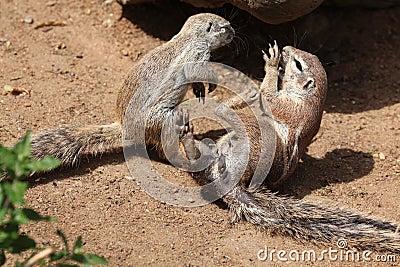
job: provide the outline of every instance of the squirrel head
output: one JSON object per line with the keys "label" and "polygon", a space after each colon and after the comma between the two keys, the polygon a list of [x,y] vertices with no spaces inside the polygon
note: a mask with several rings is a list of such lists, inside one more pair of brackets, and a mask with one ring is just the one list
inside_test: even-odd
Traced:
{"label": "squirrel head", "polygon": [[227,44],[231,42],[234,36],[235,32],[227,20],[217,15],[209,13],[203,13],[195,15],[188,18],[178,35],[189,36],[194,42],[198,41],[199,42],[207,44],[210,50],[214,50]]}
{"label": "squirrel head", "polygon": [[301,100],[306,100],[306,99],[319,101],[317,100],[324,100],[327,93],[327,79],[325,71],[317,56],[290,46],[287,46],[282,49],[281,57],[279,63],[279,90],[283,90],[285,92],[291,97],[298,98]]}

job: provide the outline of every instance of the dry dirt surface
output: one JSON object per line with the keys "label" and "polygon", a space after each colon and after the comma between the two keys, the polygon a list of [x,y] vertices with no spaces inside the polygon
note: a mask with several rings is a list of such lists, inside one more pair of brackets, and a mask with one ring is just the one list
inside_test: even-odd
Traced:
{"label": "dry dirt surface", "polygon": [[[260,51],[267,48],[267,43],[277,38],[280,46],[295,45],[318,55],[326,67],[329,79],[329,92],[320,131],[291,179],[278,191],[298,198],[316,201],[335,207],[341,207],[387,220],[400,222],[400,28],[400,8],[381,10],[335,9],[322,7],[300,21],[280,26],[268,26],[229,6],[212,11],[230,18],[239,35],[232,44],[215,54],[214,60],[227,63],[241,70],[258,81],[263,77],[263,64]],[[132,63],[149,50],[163,43],[175,34],[189,15],[203,11],[175,2],[157,6],[146,5],[124,8],[112,1],[42,1],[0,0],[0,91],[7,85],[30,90],[30,95],[0,95],[0,143],[12,146],[29,128],[35,133],[63,124],[95,124],[112,122],[117,91]],[[319,252],[327,248],[299,243],[289,238],[272,236],[262,233],[247,223],[231,224],[228,210],[220,202],[197,208],[184,208],[165,205],[150,197],[131,179],[122,154],[118,152],[99,158],[84,158],[78,168],[61,168],[51,173],[32,176],[26,198],[28,205],[46,215],[56,216],[59,220],[54,223],[37,223],[26,226],[24,231],[36,239],[41,246],[61,247],[61,242],[54,232],[60,228],[71,241],[82,235],[87,252],[103,255],[109,260],[110,266],[236,266],[271,265],[271,261],[260,262],[257,258],[258,250],[265,248],[288,251],[310,249]],[[190,180],[190,176],[158,161],[157,167],[172,180]],[[346,263],[326,260],[322,262],[297,262],[290,265],[340,266]],[[388,264],[394,266],[400,264],[400,254],[396,262]],[[276,260],[273,264],[288,265]],[[379,264],[370,262],[370,266]]]}

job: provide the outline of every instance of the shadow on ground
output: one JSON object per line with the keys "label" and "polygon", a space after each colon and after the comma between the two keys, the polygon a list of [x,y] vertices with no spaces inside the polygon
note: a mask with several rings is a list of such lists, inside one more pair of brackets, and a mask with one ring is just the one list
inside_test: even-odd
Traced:
{"label": "shadow on ground", "polygon": [[301,199],[313,191],[331,184],[338,183],[346,183],[363,177],[367,175],[373,170],[375,162],[371,155],[360,151],[356,151],[349,149],[336,149],[330,152],[329,152],[321,159],[317,159],[307,155],[304,156],[302,162],[300,162],[295,172],[281,187],[279,191],[281,193],[291,195]]}
{"label": "shadow on ground", "polygon": [[112,165],[117,165],[122,163],[125,161],[124,156],[121,149],[121,151],[115,151],[108,153],[106,153],[101,156],[95,157],[89,156],[81,158],[79,165],[71,167],[62,166],[52,171],[45,173],[41,173],[35,174],[27,179],[30,187],[35,187],[39,185],[49,183],[51,182],[56,183],[58,180],[69,179],[87,174],[91,172],[101,166]]}
{"label": "shadow on ground", "polygon": [[[322,159],[318,159],[305,155],[299,164],[295,172],[277,191],[280,194],[291,196],[301,199],[308,195],[313,191],[327,186],[328,185],[338,183],[346,183],[365,176],[373,170],[375,162],[370,154],[359,151],[354,151],[350,149],[335,149],[325,155]],[[52,182],[54,186],[57,186],[57,181],[65,179],[70,179],[90,173],[94,170],[101,166],[112,165],[119,165],[125,161],[122,151],[114,152],[105,154],[100,157],[90,157],[82,159],[79,166],[70,168],[66,167],[62,167],[58,168],[54,171],[47,173],[36,174],[28,179],[30,187],[34,187],[44,184]],[[223,201],[219,200],[214,203],[223,210],[228,207]],[[154,153],[150,153],[151,158],[154,158]]]}
{"label": "shadow on ground", "polygon": [[[187,4],[176,1],[165,1],[161,3],[125,6],[121,16],[142,28],[147,33],[153,36],[164,40],[168,40],[179,31],[180,27],[189,16],[201,12],[210,12],[218,14],[230,20],[236,31],[237,35],[232,44],[214,53],[212,60],[224,63],[232,66],[252,77],[259,80],[264,76],[261,50],[267,50],[268,44],[276,40],[281,47],[288,45],[294,46],[318,55],[327,70],[330,90],[326,106],[326,112],[350,113],[374,110],[400,102],[399,78],[400,66],[397,59],[400,58],[400,51],[395,47],[400,41],[400,37],[397,31],[398,19],[400,15],[400,8],[395,8],[383,10],[375,10],[348,8],[344,9],[321,7],[310,14],[293,22],[277,25],[268,25],[256,19],[247,13],[229,5],[213,10],[195,8]],[[386,12],[388,16],[375,16],[378,12]]]}

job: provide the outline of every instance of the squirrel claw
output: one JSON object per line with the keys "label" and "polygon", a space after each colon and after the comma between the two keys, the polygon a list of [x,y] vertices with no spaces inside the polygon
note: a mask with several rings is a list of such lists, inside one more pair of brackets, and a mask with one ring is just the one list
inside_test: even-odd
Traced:
{"label": "squirrel claw", "polygon": [[[192,84],[193,92],[198,99],[199,97],[199,102],[200,100],[200,99],[205,97],[205,87],[203,83],[201,82],[197,82]],[[203,100],[204,102],[204,99]]]}
{"label": "squirrel claw", "polygon": [[265,66],[266,68],[270,66],[274,67],[278,67],[280,59],[280,54],[278,46],[276,40],[275,40],[273,45],[272,46],[270,42],[269,45],[268,54],[263,51],[263,58],[265,62]]}
{"label": "squirrel claw", "polygon": [[193,125],[190,122],[189,112],[187,110],[186,112],[181,109],[178,109],[176,112],[175,118],[177,129],[178,134],[180,138],[181,138],[189,133],[193,133],[194,129]]}

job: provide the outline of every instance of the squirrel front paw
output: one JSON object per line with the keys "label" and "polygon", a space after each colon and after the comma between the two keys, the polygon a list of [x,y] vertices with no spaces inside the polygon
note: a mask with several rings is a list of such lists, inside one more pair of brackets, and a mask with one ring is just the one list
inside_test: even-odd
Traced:
{"label": "squirrel front paw", "polygon": [[190,123],[189,113],[186,110],[186,112],[181,109],[179,109],[175,112],[174,117],[175,115],[175,123],[177,131],[178,135],[179,133],[179,138],[181,138],[189,134],[189,135],[193,134],[194,129],[193,124]]}
{"label": "squirrel front paw", "polygon": [[[196,98],[202,99],[204,104],[205,95],[205,91],[206,92],[204,83],[200,82],[194,82],[196,83],[192,83],[193,93],[195,94]],[[208,83],[208,92],[210,93],[214,91],[216,89],[217,85],[212,83]]]}
{"label": "squirrel front paw", "polygon": [[268,51],[269,55],[263,51],[263,58],[265,62],[265,68],[264,66],[265,71],[270,70],[268,69],[273,68],[277,69],[278,68],[281,55],[276,41],[274,41],[274,45],[269,44],[269,49]]}
{"label": "squirrel front paw", "polygon": [[201,82],[195,82],[197,83],[192,83],[193,92],[197,98],[204,98],[205,96],[205,87],[203,83]]}

